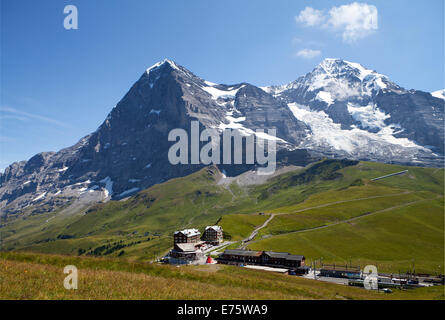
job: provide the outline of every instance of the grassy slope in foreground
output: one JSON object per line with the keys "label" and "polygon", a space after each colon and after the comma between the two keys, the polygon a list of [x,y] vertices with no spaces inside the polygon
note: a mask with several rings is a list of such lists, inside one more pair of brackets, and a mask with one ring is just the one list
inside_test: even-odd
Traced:
{"label": "grassy slope in foreground", "polygon": [[[175,268],[175,267],[144,263],[130,263],[125,260],[18,253],[0,253],[0,299],[244,299],[413,299],[444,299],[443,287],[435,287],[404,291],[397,290],[389,295],[352,287],[344,286],[266,272],[221,265]],[[63,269],[64,265],[76,265],[79,272],[79,283],[78,290],[66,290],[63,286]]]}

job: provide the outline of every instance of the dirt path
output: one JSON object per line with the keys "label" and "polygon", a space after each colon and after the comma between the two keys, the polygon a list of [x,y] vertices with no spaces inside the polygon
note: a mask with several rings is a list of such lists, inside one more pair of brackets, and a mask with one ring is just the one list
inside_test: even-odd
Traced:
{"label": "dirt path", "polygon": [[217,246],[212,247],[204,251],[204,253],[206,253],[219,254],[221,250],[230,245],[234,243],[234,241],[227,241]]}
{"label": "dirt path", "polygon": [[[306,232],[315,230],[320,229],[322,229],[338,225],[343,223],[347,223],[360,219],[364,217],[373,215],[384,212],[403,207],[418,203],[433,200],[431,199],[421,199],[423,200],[419,200],[410,202],[395,206],[390,207],[380,210],[363,214],[349,219],[339,221],[331,224],[314,227],[285,233],[280,234],[280,236],[283,235],[293,234]],[[256,241],[249,242],[252,243],[256,242],[259,240],[254,240]]]}
{"label": "dirt path", "polygon": [[344,223],[348,223],[364,217],[373,215],[375,214],[384,212],[403,207],[417,203],[426,201],[428,200],[423,199],[419,200],[410,202],[395,206],[376,211],[363,214],[349,219],[343,220],[330,224],[311,228],[295,231],[290,232],[285,234],[287,234],[300,233],[314,230],[321,229],[334,226],[340,224]]}
{"label": "dirt path", "polygon": [[297,213],[309,210],[314,209],[325,207],[332,205],[344,203],[364,200],[394,196],[411,193],[413,193],[408,191],[406,192],[382,196],[377,196],[347,200],[338,201],[324,204],[316,206],[306,208],[295,211],[291,213],[277,213],[271,214],[270,218],[262,225],[261,226],[256,228],[247,239],[242,240],[242,244],[239,249],[243,249],[247,246],[246,242],[251,242],[258,233],[258,231],[266,227],[268,224],[276,215],[291,214]]}
{"label": "dirt path", "polygon": [[287,213],[275,213],[275,215],[292,214],[302,212],[313,209],[321,208],[337,204],[352,202],[365,200],[381,198],[385,198],[393,196],[397,196],[407,194],[413,193],[413,191],[406,191],[406,192],[394,194],[378,196],[367,197],[363,198],[359,198],[347,200],[332,202],[316,206],[304,208],[299,210]]}
{"label": "dirt path", "polygon": [[229,192],[232,196],[231,202],[233,203],[235,200],[235,195],[231,189],[230,186],[228,186],[224,188],[229,191]]}
{"label": "dirt path", "polygon": [[[249,237],[243,240],[241,245],[238,249],[245,249],[248,243],[252,243],[252,241],[261,229],[265,228],[268,224],[276,215],[291,214],[302,212],[313,209],[321,208],[337,204],[352,202],[357,201],[388,197],[395,196],[412,193],[412,191],[406,191],[406,192],[388,195],[359,198],[347,200],[332,202],[316,206],[306,208],[295,211],[291,213],[277,213],[271,214],[270,218],[262,225],[258,227],[251,233]],[[305,229],[305,231],[312,230],[315,228],[309,229]],[[320,228],[320,227],[316,227],[316,228]],[[320,226],[325,227],[327,226]]]}
{"label": "dirt path", "polygon": [[[305,208],[289,213],[277,213],[271,214],[270,218],[262,225],[258,227],[251,233],[249,237],[243,240],[241,245],[238,249],[245,249],[248,244],[256,242],[257,240],[252,241],[261,229],[265,228],[274,217],[278,215],[293,214],[319,208],[321,208],[337,204],[380,198],[384,198],[414,193],[414,191],[405,191],[405,192],[387,195],[359,198],[347,200],[343,200]],[[332,224],[315,227],[291,232],[284,234],[305,232],[328,227],[336,225],[342,223],[347,223],[366,216],[378,213],[383,212],[405,206],[426,200],[425,199],[407,203],[400,205],[387,208],[377,211],[364,214],[345,220],[340,221]]]}
{"label": "dirt path", "polygon": [[242,245],[238,248],[243,249],[248,245],[246,244],[255,238],[255,237],[261,229],[266,227],[271,220],[275,217],[275,214],[271,214],[271,215],[262,225],[258,227],[251,233],[249,237],[243,240],[242,241]]}

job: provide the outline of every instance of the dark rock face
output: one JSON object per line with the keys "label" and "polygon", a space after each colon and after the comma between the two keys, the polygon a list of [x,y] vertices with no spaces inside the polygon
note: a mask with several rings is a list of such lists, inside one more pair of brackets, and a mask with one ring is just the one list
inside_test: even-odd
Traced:
{"label": "dark rock face", "polygon": [[251,85],[246,85],[237,92],[235,104],[239,114],[247,119],[243,122],[244,126],[254,130],[268,128],[277,128],[277,135],[293,145],[297,145],[303,140],[306,135],[307,126],[302,122],[297,120],[284,102],[275,98],[261,89]]}
{"label": "dark rock face", "polygon": [[[150,186],[172,178],[187,175],[201,168],[203,164],[171,165],[168,160],[168,150],[174,142],[168,141],[167,136],[172,129],[181,128],[191,135],[190,123],[194,120],[199,121],[200,129],[211,128],[221,133],[224,128],[237,128],[246,135],[253,135],[257,129],[276,129],[279,149],[277,162],[281,165],[289,164],[305,165],[319,156],[344,157],[391,162],[401,162],[437,165],[443,155],[443,118],[444,100],[419,91],[407,91],[393,83],[386,77],[355,64],[329,58],[308,74],[287,85],[261,88],[245,83],[232,85],[216,84],[203,80],[184,68],[169,60],[158,63],[147,70],[113,109],[96,131],[83,138],[75,145],[59,151],[40,153],[28,160],[11,164],[0,177],[0,214],[9,214],[21,212],[38,213],[66,206],[79,206],[110,199],[122,199]],[[252,165],[220,165],[221,169],[231,176],[252,169]]]}
{"label": "dark rock face", "polygon": [[404,130],[394,136],[398,137],[407,138],[423,146],[430,146],[431,150],[442,155],[444,154],[444,124],[443,120],[444,110],[444,100],[432,96],[428,93],[420,91],[411,90],[401,94],[390,92],[384,93],[375,97],[375,101],[381,110],[391,115],[391,121],[399,124]]}
{"label": "dark rock face", "polygon": [[[168,150],[173,143],[166,138],[172,129],[182,128],[191,136],[190,122],[194,120],[199,121],[201,130],[208,128],[220,129],[221,124],[231,125],[226,115],[236,113],[238,117],[246,117],[246,123],[242,125],[248,130],[276,128],[279,137],[294,144],[303,136],[299,131],[306,126],[293,117],[286,105],[260,89],[247,84],[239,84],[231,86],[212,84],[204,81],[187,70],[171,61],[167,60],[148,69],[114,108],[96,131],[82,139],[75,145],[55,153],[41,153],[27,161],[11,164],[0,177],[0,200],[2,213],[14,213],[23,211],[31,205],[45,206],[51,210],[60,205],[60,201],[54,201],[55,198],[69,200],[86,198],[93,202],[124,198],[152,185],[176,177],[187,175],[203,167],[201,164],[171,165],[168,160]],[[247,170],[253,166],[224,166],[227,173],[239,173]],[[291,160],[305,164],[312,160],[305,150],[298,152],[300,160]],[[38,213],[40,209],[33,209],[33,213]]]}

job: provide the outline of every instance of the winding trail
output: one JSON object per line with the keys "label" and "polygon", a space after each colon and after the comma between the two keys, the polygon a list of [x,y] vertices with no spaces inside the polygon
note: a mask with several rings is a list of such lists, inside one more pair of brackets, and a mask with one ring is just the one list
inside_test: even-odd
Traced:
{"label": "winding trail", "polygon": [[344,220],[338,221],[334,223],[329,224],[310,228],[284,233],[282,234],[290,234],[299,233],[321,229],[334,226],[340,224],[344,223],[348,223],[362,218],[368,216],[396,209],[414,204],[421,202],[427,201],[432,199],[424,199],[420,200],[409,202],[403,204],[390,207],[380,210],[363,214]]}
{"label": "winding trail", "polygon": [[254,230],[250,235],[249,237],[243,240],[241,246],[240,245],[239,249],[244,249],[247,245],[247,243],[251,241],[258,233],[261,229],[266,227],[270,221],[274,218],[276,214],[271,214],[271,216],[260,226],[255,229]]}
{"label": "winding trail", "polygon": [[[241,245],[240,245],[239,249],[245,249],[245,248],[249,242],[252,243],[252,241],[259,231],[267,226],[268,224],[276,215],[291,214],[302,212],[309,210],[326,207],[337,204],[366,200],[372,199],[389,197],[412,193],[412,191],[406,191],[406,192],[394,194],[379,196],[366,197],[347,200],[343,200],[324,204],[316,206],[309,207],[298,210],[291,213],[277,213],[271,214],[270,218],[262,225],[258,227],[251,233],[249,237],[243,240]],[[306,230],[312,230],[315,228],[305,229]],[[325,225],[321,227],[326,227]],[[318,228],[320,227],[315,227]]]}
{"label": "winding trail", "polygon": [[[245,249],[248,244],[253,243],[259,241],[257,240],[252,241],[261,229],[265,228],[274,217],[278,215],[291,214],[302,212],[313,209],[321,208],[337,204],[380,198],[385,198],[389,197],[402,195],[407,194],[414,193],[414,191],[405,191],[405,192],[387,195],[367,197],[333,202],[328,203],[316,206],[309,207],[295,211],[291,213],[275,213],[271,214],[270,218],[262,225],[258,227],[251,233],[249,237],[243,240],[241,245],[238,249]],[[299,233],[321,229],[337,225],[343,223],[348,223],[361,218],[383,212],[391,210],[421,202],[427,201],[432,199],[423,199],[415,201],[409,202],[399,205],[390,207],[380,210],[359,215],[349,219],[343,220],[333,223],[300,230],[284,233],[279,235]]]}
{"label": "winding trail", "polygon": [[[403,204],[390,207],[380,210],[363,214],[354,217],[349,219],[343,220],[333,223],[325,225],[318,226],[310,228],[294,231],[284,233],[274,236],[277,236],[293,234],[306,232],[330,227],[345,223],[347,223],[360,219],[364,217],[369,216],[388,211],[396,209],[414,204],[422,202],[434,200],[432,199],[423,199],[415,201],[409,202]],[[249,243],[254,243],[258,241],[259,240],[256,240]]]}
{"label": "winding trail", "polygon": [[309,207],[298,210],[292,212],[284,213],[275,213],[275,215],[290,214],[292,214],[302,212],[309,210],[326,207],[337,204],[352,202],[365,200],[381,198],[385,198],[395,196],[404,195],[412,193],[414,193],[414,191],[405,191],[405,192],[393,194],[378,196],[367,197],[361,198],[352,199],[348,200],[344,200],[333,202],[328,203],[316,206]]}

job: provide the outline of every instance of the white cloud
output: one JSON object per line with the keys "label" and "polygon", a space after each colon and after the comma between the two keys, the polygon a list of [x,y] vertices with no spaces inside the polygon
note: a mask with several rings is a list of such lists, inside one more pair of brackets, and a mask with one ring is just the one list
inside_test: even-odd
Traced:
{"label": "white cloud", "polygon": [[341,30],[343,39],[346,42],[352,42],[365,37],[374,31],[378,29],[378,13],[377,8],[373,5],[355,2],[349,5],[343,5],[339,7],[333,7],[329,12],[328,26],[332,26],[336,30]]}
{"label": "white cloud", "polygon": [[297,22],[301,23],[306,26],[318,27],[332,31],[341,34],[343,41],[349,43],[354,42],[367,36],[378,29],[378,9],[373,5],[369,5],[365,3],[359,3],[355,2],[350,4],[337,7],[332,7],[325,15],[324,11],[319,10],[308,7],[301,11],[299,15],[295,17]]}
{"label": "white cloud", "polygon": [[310,59],[319,56],[321,53],[321,51],[319,50],[306,49],[302,49],[296,53],[296,56],[301,57],[306,59]]}
{"label": "white cloud", "polygon": [[310,7],[306,7],[305,9],[301,11],[299,15],[295,17],[296,21],[301,23],[307,26],[314,26],[319,24],[323,22],[325,18],[324,17],[322,11]]}

